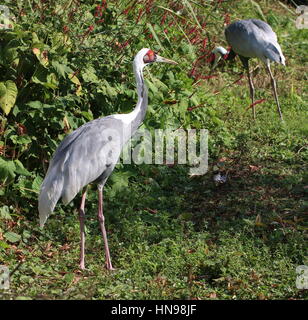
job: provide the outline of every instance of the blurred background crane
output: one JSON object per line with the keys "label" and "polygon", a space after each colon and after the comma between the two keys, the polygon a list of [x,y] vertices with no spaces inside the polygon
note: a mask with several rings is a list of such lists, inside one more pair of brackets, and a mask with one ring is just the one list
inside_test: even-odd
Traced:
{"label": "blurred background crane", "polygon": [[[277,110],[282,121],[283,119],[282,112],[280,107],[275,80],[271,71],[270,62],[273,61],[285,65],[285,59],[280,46],[278,43],[276,34],[268,24],[260,20],[254,19],[250,19],[244,20],[237,21],[229,25],[225,30],[225,36],[228,43],[231,47],[230,53],[235,52],[234,53],[238,54],[247,72],[248,79],[252,104],[252,109],[254,120],[256,116],[254,101],[254,87],[251,74],[249,68],[249,59],[255,57],[261,60],[265,65],[271,79],[271,83],[277,106]],[[213,51],[215,58],[213,68],[215,68],[222,56],[226,55],[227,50],[222,47],[216,47]]]}

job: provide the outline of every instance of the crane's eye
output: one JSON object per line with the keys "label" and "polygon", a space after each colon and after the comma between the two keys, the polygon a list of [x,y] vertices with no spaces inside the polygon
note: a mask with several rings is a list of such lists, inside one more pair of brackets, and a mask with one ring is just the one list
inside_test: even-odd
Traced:
{"label": "crane's eye", "polygon": [[150,63],[155,62],[156,58],[156,54],[153,52],[155,51],[149,50],[146,55],[145,55],[143,59],[144,63]]}

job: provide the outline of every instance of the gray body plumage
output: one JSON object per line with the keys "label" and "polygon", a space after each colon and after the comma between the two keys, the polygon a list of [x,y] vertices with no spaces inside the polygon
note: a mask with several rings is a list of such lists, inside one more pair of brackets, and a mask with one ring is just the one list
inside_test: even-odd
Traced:
{"label": "gray body plumage", "polygon": [[40,226],[44,225],[48,217],[53,211],[60,198],[64,204],[69,203],[76,195],[84,187],[90,183],[94,182],[103,187],[109,176],[112,172],[118,160],[124,144],[128,141],[138,128],[144,119],[148,102],[148,96],[147,89],[143,84],[143,76],[135,70],[135,74],[137,81],[137,89],[139,96],[136,108],[130,114],[119,114],[93,120],[80,127],[67,136],[59,145],[49,165],[47,173],[40,190],[38,210],[40,214]]}
{"label": "gray body plumage", "polygon": [[[39,212],[43,214],[40,217],[40,224],[43,225],[58,201],[61,197],[64,204],[69,203],[83,187],[92,182],[96,181],[100,184],[104,184],[112,171],[119,157],[123,143],[123,138],[122,133],[123,129],[123,125],[120,120],[114,119],[110,116],[108,117],[94,120],[82,126],[67,136],[58,147],[51,161],[45,178],[42,185],[39,200]],[[108,128],[113,128],[108,134]]]}
{"label": "gray body plumage", "polygon": [[256,57],[260,59],[265,63],[269,60],[283,64],[285,64],[285,59],[282,53],[280,45],[278,43],[276,34],[268,24],[258,19],[249,19],[247,20],[243,20],[237,21],[229,25],[225,30],[225,36],[227,41],[232,48],[233,51],[243,57],[248,58],[252,58]]}

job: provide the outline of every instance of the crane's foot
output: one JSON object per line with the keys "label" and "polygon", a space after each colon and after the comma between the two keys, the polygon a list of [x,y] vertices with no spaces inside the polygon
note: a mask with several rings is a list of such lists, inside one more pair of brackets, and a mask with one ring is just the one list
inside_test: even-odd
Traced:
{"label": "crane's foot", "polygon": [[284,122],[284,121],[281,110],[279,108],[278,113],[281,121]]}
{"label": "crane's foot", "polygon": [[117,268],[110,267],[108,268],[107,266],[107,270],[110,271],[115,271],[116,269]]}
{"label": "crane's foot", "polygon": [[109,262],[106,262],[105,267],[106,265],[106,269],[112,271],[117,270],[114,268],[113,267],[111,263],[111,261],[107,261]]}
{"label": "crane's foot", "polygon": [[253,112],[253,120],[256,120],[256,114],[254,109]]}
{"label": "crane's foot", "polygon": [[79,267],[81,270],[85,270],[85,266],[84,262],[80,262]]}

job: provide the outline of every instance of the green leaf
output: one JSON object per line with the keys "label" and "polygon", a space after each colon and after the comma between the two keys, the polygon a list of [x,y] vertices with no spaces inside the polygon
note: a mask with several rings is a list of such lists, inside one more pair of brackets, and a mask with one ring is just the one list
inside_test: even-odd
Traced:
{"label": "green leaf", "polygon": [[32,188],[33,190],[38,192],[40,188],[41,184],[43,180],[40,176],[36,176],[34,180],[33,179]]}
{"label": "green leaf", "polygon": [[84,71],[82,73],[82,77],[85,82],[95,83],[99,84],[100,82],[100,81],[95,73],[95,69],[93,67],[89,67]]}
{"label": "green leaf", "polygon": [[18,91],[16,85],[13,81],[9,80],[4,82],[0,82],[0,106],[6,115],[8,115],[15,103]]}
{"label": "green leaf", "polygon": [[163,49],[164,51],[164,48],[162,44],[159,39],[159,38],[152,25],[153,24],[147,23],[147,26],[151,32],[154,38],[160,47],[162,51]]}
{"label": "green leaf", "polygon": [[18,51],[16,47],[10,47],[10,45],[7,45],[4,49],[2,54],[1,55],[0,60],[1,58],[2,63],[6,65],[10,65],[12,62],[18,58]]}
{"label": "green leaf", "polygon": [[25,145],[31,143],[32,140],[31,139],[28,135],[23,135],[19,136],[15,135],[10,137],[12,138],[11,139],[14,144]]}
{"label": "green leaf", "polygon": [[186,212],[179,215],[179,217],[183,220],[184,220],[188,221],[192,219],[193,217],[192,213]]}
{"label": "green leaf", "polygon": [[65,282],[69,283],[73,283],[72,282],[74,279],[74,273],[68,273],[66,274],[65,274],[64,278]]}
{"label": "green leaf", "polygon": [[43,83],[47,82],[47,78],[48,70],[43,67],[40,65],[36,70],[33,75],[32,77],[32,81],[35,83],[43,84]]}
{"label": "green leaf", "polygon": [[10,246],[5,242],[0,240],[0,247],[4,248],[5,249],[10,248]]}
{"label": "green leaf", "polygon": [[24,230],[23,233],[23,238],[27,239],[31,237],[31,234],[28,230]]}
{"label": "green leaf", "polygon": [[28,170],[24,168],[23,164],[17,159],[15,161],[14,159],[15,167],[16,167],[15,170],[16,173],[22,175],[26,176],[30,176],[31,174]]}
{"label": "green leaf", "polygon": [[26,104],[28,105],[28,106],[34,109],[41,109],[42,107],[42,103],[39,101],[32,101]]}
{"label": "green leaf", "polygon": [[81,115],[89,121],[92,121],[94,119],[93,116],[92,112],[90,111],[91,112],[83,111],[82,110]]}
{"label": "green leaf", "polygon": [[152,91],[154,95],[157,95],[158,94],[158,90],[157,88],[153,83],[146,79],[146,81],[145,79],[146,84],[151,91]]}
{"label": "green leaf", "polygon": [[104,80],[104,85],[106,85],[102,88],[101,89],[102,91],[100,92],[104,92],[104,94],[110,97],[112,97],[117,96],[117,92],[116,89],[109,84],[108,81]]}
{"label": "green leaf", "polygon": [[64,64],[62,64],[57,61],[52,61],[52,65],[58,74],[65,78],[67,74],[69,74],[73,72],[71,68]]}
{"label": "green leaf", "polygon": [[191,100],[192,106],[198,106],[200,103],[197,97],[196,96],[192,96],[190,100]]}
{"label": "green leaf", "polygon": [[124,188],[128,188],[127,187],[129,183],[129,179],[131,176],[132,175],[128,172],[116,172],[112,175],[111,179],[112,183],[112,190],[110,193],[113,195],[117,194],[116,193]]}
{"label": "green leaf", "polygon": [[21,236],[16,233],[12,232],[6,232],[3,236],[10,242],[14,243],[19,241],[21,240]]}
{"label": "green leaf", "polygon": [[16,167],[13,161],[7,160],[2,159],[4,158],[0,158],[0,181],[2,181],[6,182],[7,180],[9,181],[15,178],[15,171]]}
{"label": "green leaf", "polygon": [[6,219],[10,220],[12,219],[9,211],[9,207],[7,206],[2,206],[0,209],[0,215],[2,219]]}
{"label": "green leaf", "polygon": [[32,32],[32,43],[34,44],[35,43],[39,43],[40,41],[36,33],[34,32]]}
{"label": "green leaf", "polygon": [[187,112],[188,103],[186,99],[181,99],[181,101],[180,101],[178,109],[182,116],[186,114],[185,113]]}
{"label": "green leaf", "polygon": [[47,88],[56,89],[58,86],[58,81],[55,73],[49,73],[47,76],[47,82],[43,85]]}
{"label": "green leaf", "polygon": [[159,87],[159,90],[164,92],[165,90],[165,92],[169,90],[169,87],[164,83],[160,80],[156,78],[152,79],[154,80],[153,82],[158,89]]}
{"label": "green leaf", "polygon": [[40,65],[36,70],[32,77],[32,81],[35,83],[37,83],[42,85],[47,88],[56,89],[58,85],[58,82],[55,74],[53,73],[49,73],[49,71]]}

